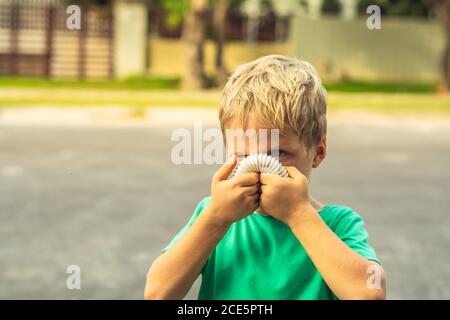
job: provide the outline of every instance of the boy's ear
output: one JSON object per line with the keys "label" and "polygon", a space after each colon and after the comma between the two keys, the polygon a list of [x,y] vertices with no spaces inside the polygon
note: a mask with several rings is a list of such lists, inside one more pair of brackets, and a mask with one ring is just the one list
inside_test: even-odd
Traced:
{"label": "boy's ear", "polygon": [[320,142],[316,148],[314,154],[312,166],[313,168],[317,168],[325,158],[327,153],[327,137],[325,136],[323,136]]}

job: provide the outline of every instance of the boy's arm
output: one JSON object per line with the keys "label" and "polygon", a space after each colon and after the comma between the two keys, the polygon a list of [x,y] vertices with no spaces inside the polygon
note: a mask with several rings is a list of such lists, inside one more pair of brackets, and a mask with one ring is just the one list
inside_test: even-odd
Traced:
{"label": "boy's arm", "polygon": [[232,223],[239,220],[252,213],[259,205],[259,196],[258,187],[259,175],[255,173],[249,173],[227,180],[237,163],[235,156],[218,170],[212,179],[211,190],[211,202],[198,217],[193,224],[179,240],[153,263],[148,272],[144,295],[145,299],[183,299],[200,273],[208,257],[225,234]]}
{"label": "boy's arm", "polygon": [[[286,167],[291,178],[287,179],[274,175],[261,175],[261,207],[274,217],[288,225],[304,248],[329,287],[339,299],[385,299],[385,278],[383,268],[375,262],[366,259],[347,246],[326,224],[312,206],[309,198],[307,178],[294,167]],[[373,288],[368,286],[369,273],[374,267],[379,268],[374,275],[379,277],[380,288]]]}
{"label": "boy's arm", "polygon": [[225,234],[228,229],[228,225],[220,225],[213,222],[211,209],[208,205],[199,216],[194,223],[178,241],[167,251],[158,258],[152,265],[148,273],[145,291],[145,299],[182,299],[188,292],[200,273],[208,257]]}
{"label": "boy's arm", "polygon": [[[303,210],[296,215],[296,217],[289,222],[289,227],[306,250],[309,256],[327,284],[339,299],[386,299],[385,284],[385,277],[383,268],[376,261],[369,261],[347,246],[325,223],[314,209],[311,207]],[[369,285],[369,276],[380,277],[374,284],[380,283],[380,287]],[[372,268],[377,268],[373,275],[369,274]]]}

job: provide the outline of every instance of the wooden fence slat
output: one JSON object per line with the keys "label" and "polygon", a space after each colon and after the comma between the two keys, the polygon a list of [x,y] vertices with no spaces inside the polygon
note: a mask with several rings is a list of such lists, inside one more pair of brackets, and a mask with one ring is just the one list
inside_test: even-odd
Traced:
{"label": "wooden fence slat", "polygon": [[[88,78],[92,73],[97,74],[97,64],[108,71],[103,73],[105,78],[113,76],[113,13],[112,6],[83,6],[81,12],[82,26],[81,30],[68,30],[66,26],[66,7],[56,0],[51,3],[38,0],[18,0],[0,3],[0,75],[27,75],[27,70],[22,66],[26,65],[31,75],[50,77],[61,74],[59,68],[68,68],[67,74],[71,74],[74,65],[77,72],[77,78]],[[90,69],[96,70],[90,73]]]}

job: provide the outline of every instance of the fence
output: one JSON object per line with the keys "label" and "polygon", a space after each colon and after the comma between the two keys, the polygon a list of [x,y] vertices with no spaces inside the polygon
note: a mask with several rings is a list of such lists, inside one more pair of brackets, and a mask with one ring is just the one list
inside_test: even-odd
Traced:
{"label": "fence", "polygon": [[8,3],[0,3],[0,75],[19,76],[59,77],[84,79],[85,78],[108,78],[113,76],[113,18],[111,6],[87,6],[81,7],[81,30],[69,30],[66,25],[67,14],[65,6],[58,4],[42,4],[37,1],[16,1]]}

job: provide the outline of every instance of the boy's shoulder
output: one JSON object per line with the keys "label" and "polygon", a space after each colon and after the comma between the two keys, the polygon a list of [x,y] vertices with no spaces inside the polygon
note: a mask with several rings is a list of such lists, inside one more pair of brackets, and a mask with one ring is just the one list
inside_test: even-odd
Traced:
{"label": "boy's shoulder", "polygon": [[319,212],[322,219],[335,234],[346,244],[352,249],[368,260],[372,260],[380,263],[380,261],[376,254],[374,249],[368,244],[369,236],[365,226],[365,222],[362,216],[349,207],[341,205],[327,205]]}
{"label": "boy's shoulder", "polygon": [[194,210],[194,215],[199,215],[203,210],[211,201],[211,196],[207,196],[203,198],[202,198],[197,205],[195,211]]}
{"label": "boy's shoulder", "polygon": [[363,228],[365,224],[362,216],[350,207],[342,205],[332,204],[334,205],[328,205],[322,208],[322,209],[319,213],[322,219],[333,231],[343,231],[347,229],[356,227]]}
{"label": "boy's shoulder", "polygon": [[188,223],[188,224],[192,224],[198,217],[201,213],[207,206],[211,201],[211,196],[207,196],[203,198],[197,203],[197,204],[193,213]]}

